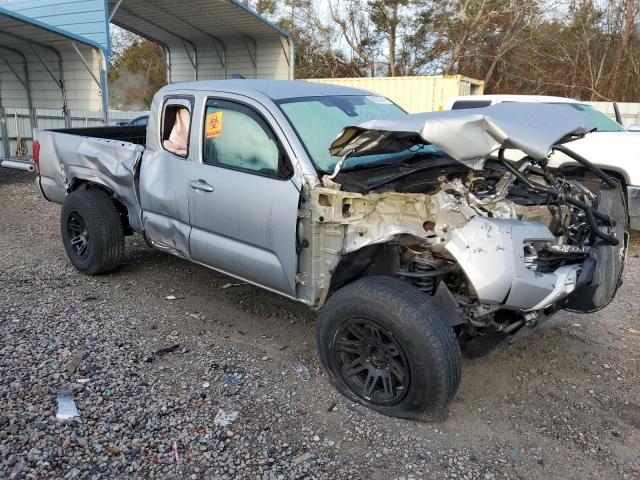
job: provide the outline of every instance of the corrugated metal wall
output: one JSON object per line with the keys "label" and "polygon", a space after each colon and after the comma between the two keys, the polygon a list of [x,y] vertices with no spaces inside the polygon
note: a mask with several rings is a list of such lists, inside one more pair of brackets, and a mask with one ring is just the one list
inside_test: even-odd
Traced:
{"label": "corrugated metal wall", "polygon": [[484,82],[459,75],[454,76],[427,76],[405,77],[320,79],[311,79],[307,81],[348,86],[365,89],[386,97],[393,101],[410,113],[444,110],[450,99],[460,95],[482,94],[484,89]]}
{"label": "corrugated metal wall", "polygon": [[[28,158],[32,148],[32,133],[28,108],[10,107],[4,109],[4,116],[0,118],[0,125],[3,119],[9,142],[10,158],[16,158],[20,157],[17,153],[18,139],[23,139],[26,143]],[[65,128],[65,120],[60,109],[35,109],[39,130]],[[73,110],[71,114],[71,127],[84,127],[105,126],[105,120],[102,111],[95,111]],[[111,110],[109,116],[109,125],[114,125],[122,121],[127,121],[149,113],[145,111],[125,111]],[[0,158],[3,157],[0,144]]]}

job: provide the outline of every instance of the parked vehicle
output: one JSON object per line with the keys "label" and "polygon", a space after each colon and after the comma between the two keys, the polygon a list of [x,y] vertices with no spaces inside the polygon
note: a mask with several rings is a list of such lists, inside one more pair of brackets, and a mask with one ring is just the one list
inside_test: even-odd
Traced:
{"label": "parked vehicle", "polygon": [[[631,229],[640,230],[640,135],[636,135],[640,130],[640,125],[631,125],[628,130],[592,106],[573,99],[561,97],[529,95],[473,95],[454,98],[448,108],[453,110],[483,107],[508,102],[517,102],[559,104],[581,113],[595,124],[596,132],[570,143],[568,147],[622,182],[626,192]],[[550,166],[574,174],[585,170],[563,152],[554,152],[551,156]],[[508,152],[507,156],[519,157],[516,152]]]}
{"label": "parked vehicle", "polygon": [[[501,343],[523,336],[562,308],[586,314],[608,305],[620,284],[627,239],[623,192],[619,182],[566,148],[565,142],[592,130],[593,124],[576,112],[549,105],[499,105],[480,110],[407,115],[389,100],[358,89],[302,82],[231,80],[176,84],[162,88],[155,96],[146,127],[42,131],[39,136],[38,183],[46,199],[62,204],[60,236],[74,267],[90,275],[114,270],[122,260],[125,234],[140,233],[155,247],[309,305],[319,311],[316,336],[319,355],[337,389],[349,398],[390,416],[409,417],[443,409],[454,397],[461,379],[461,350],[474,357]],[[552,150],[572,154],[595,179],[587,188],[570,175],[556,175],[546,159]],[[520,149],[529,156],[515,163],[503,158],[505,147]]]}
{"label": "parked vehicle", "polygon": [[143,115],[127,121],[122,121],[117,123],[117,126],[147,126],[149,116],[147,115]]}

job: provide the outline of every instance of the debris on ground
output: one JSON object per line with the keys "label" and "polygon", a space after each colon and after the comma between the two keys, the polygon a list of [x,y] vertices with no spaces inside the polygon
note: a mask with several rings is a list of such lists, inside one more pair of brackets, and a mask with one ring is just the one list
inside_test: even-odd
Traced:
{"label": "debris on ground", "polygon": [[299,376],[303,381],[309,381],[310,379],[310,373],[308,369],[304,363],[300,362],[293,364],[292,367],[294,370]]}
{"label": "debris on ground", "polygon": [[170,346],[161,348],[152,353],[146,357],[145,361],[148,363],[152,363],[166,355],[172,353],[176,351],[180,348],[180,344],[175,344]]}
{"label": "debris on ground", "polygon": [[178,446],[177,441],[173,441],[172,445],[172,449],[174,457],[175,463],[178,464],[180,463],[180,458],[178,450]]}
{"label": "debris on ground", "polygon": [[239,414],[239,411],[233,411],[227,412],[221,408],[220,408],[214,418],[214,425],[224,427],[228,426],[235,421]]}
{"label": "debris on ground", "polygon": [[237,286],[249,285],[246,283],[224,283],[226,284],[222,285],[221,289],[226,289]]}
{"label": "debris on ground", "polygon": [[72,419],[70,418],[78,417],[79,413],[75,404],[72,394],[71,390],[60,390],[58,393],[58,408],[56,416],[57,419],[62,421]]}

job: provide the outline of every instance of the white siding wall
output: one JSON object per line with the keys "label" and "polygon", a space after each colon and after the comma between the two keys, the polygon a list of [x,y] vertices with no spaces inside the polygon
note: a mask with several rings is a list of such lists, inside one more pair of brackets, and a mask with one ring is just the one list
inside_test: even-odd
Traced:
{"label": "white siding wall", "polygon": [[[92,110],[102,110],[101,90],[83,64],[74,50],[62,50],[65,83],[69,109]],[[55,108],[62,109],[62,95],[61,91],[34,53],[25,50],[29,71],[31,91],[34,106],[44,108]],[[27,107],[27,96],[24,88],[5,64],[0,60],[0,97],[3,107]],[[95,74],[99,79],[100,73],[101,56],[97,50],[78,45]],[[52,52],[36,46],[39,53],[54,74],[58,77],[58,63],[57,56]],[[5,50],[0,50],[6,59],[11,61],[16,72],[24,79],[24,71],[21,58],[16,55]]]}

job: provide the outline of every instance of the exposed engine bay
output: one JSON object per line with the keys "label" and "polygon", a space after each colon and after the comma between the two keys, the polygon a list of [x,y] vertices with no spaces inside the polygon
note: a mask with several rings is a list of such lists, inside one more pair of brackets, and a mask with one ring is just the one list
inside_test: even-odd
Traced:
{"label": "exposed engine bay", "polygon": [[[311,189],[304,209],[310,216],[301,224],[303,231],[312,230],[312,283],[317,286],[316,303],[320,306],[328,295],[353,279],[363,275],[393,275],[410,283],[432,298],[463,340],[467,341],[469,355],[526,332],[562,308],[584,313],[601,309],[610,302],[620,284],[626,248],[627,227],[624,194],[620,184],[581,158],[576,158],[592,173],[590,182],[567,176],[548,167],[546,158],[536,159],[528,155],[516,162],[505,160],[503,148],[479,165],[468,165],[441,151],[418,154],[408,162],[360,170],[336,170],[333,175],[323,177],[323,185]],[[559,143],[552,147],[575,155]]]}

